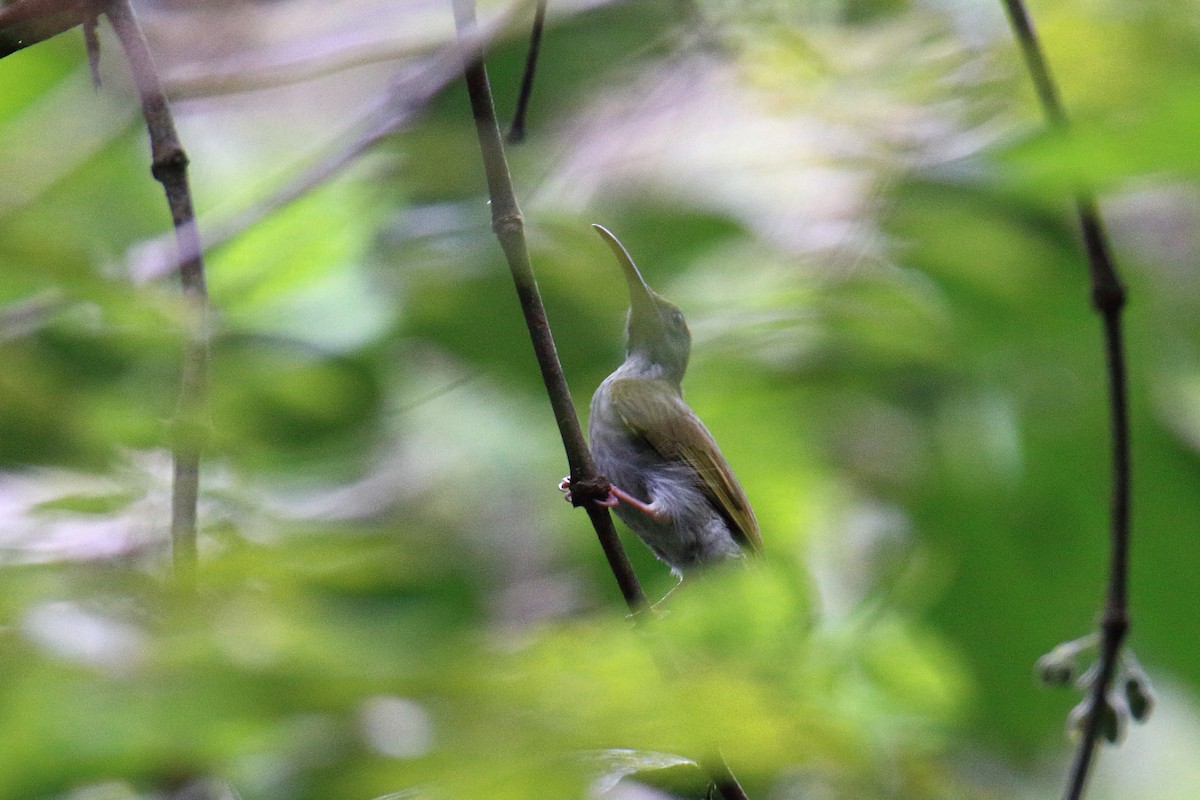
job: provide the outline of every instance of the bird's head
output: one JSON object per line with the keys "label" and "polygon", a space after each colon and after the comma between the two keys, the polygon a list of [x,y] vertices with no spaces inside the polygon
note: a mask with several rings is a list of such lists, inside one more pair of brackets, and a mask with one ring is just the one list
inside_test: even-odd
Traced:
{"label": "bird's head", "polygon": [[648,286],[626,249],[610,231],[598,224],[593,226],[613,251],[624,272],[630,299],[627,327],[627,361],[644,362],[644,369],[659,373],[654,377],[661,377],[677,383],[682,379],[690,356],[691,336],[686,320],[678,307],[656,293]]}

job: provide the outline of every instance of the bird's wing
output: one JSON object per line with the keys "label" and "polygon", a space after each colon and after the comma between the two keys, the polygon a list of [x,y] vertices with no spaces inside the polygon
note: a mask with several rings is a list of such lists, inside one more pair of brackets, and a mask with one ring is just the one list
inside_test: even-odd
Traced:
{"label": "bird's wing", "polygon": [[[613,412],[628,431],[640,437],[666,460],[686,463],[698,474],[702,491],[728,524],[735,540],[755,553],[760,553],[762,548],[760,531],[748,499],[707,428],[677,393],[677,389],[664,382],[640,380],[616,380],[609,389]],[[661,386],[647,385],[660,382]]]}

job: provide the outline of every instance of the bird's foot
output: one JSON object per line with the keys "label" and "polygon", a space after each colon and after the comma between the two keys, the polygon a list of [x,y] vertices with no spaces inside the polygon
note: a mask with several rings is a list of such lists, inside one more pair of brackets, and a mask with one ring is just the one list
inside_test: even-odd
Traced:
{"label": "bird's foot", "polygon": [[[597,505],[609,508],[619,505],[621,501],[619,497],[614,494],[613,487],[609,487],[606,494],[600,495],[597,487],[590,485],[585,485],[581,482],[581,489],[585,488],[589,491],[581,493],[578,503],[572,489],[572,482],[570,476],[565,476],[558,485],[558,490],[564,493],[564,500],[575,505],[585,504],[589,499]],[[608,482],[601,480],[605,486]]]}
{"label": "bird's foot", "polygon": [[[634,508],[659,522],[664,522],[669,519],[670,515],[634,497],[618,487],[610,485],[606,495],[594,497],[591,502],[606,508],[615,508],[623,503]],[[572,490],[572,482],[570,476],[565,476],[558,485],[558,490],[564,493],[564,500],[578,506],[586,501],[586,496],[577,503]]]}
{"label": "bird's foot", "polygon": [[662,510],[654,508],[652,504],[648,504],[631,495],[618,487],[612,486],[610,490],[609,501],[615,500],[610,507],[623,503],[634,508],[658,522],[664,522],[670,519],[670,515]]}
{"label": "bird's foot", "polygon": [[615,487],[610,487],[609,493],[606,497],[596,500],[596,504],[608,508],[615,508],[622,502],[615,492]]}

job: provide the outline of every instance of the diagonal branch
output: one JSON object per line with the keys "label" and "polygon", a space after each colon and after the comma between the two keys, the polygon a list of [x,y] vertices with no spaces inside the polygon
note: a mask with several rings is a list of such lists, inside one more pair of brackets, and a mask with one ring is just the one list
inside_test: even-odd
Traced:
{"label": "diagonal branch", "polygon": [[507,142],[516,143],[524,140],[526,133],[526,118],[532,95],[533,84],[537,66],[543,33],[548,0],[537,0],[534,19],[531,32],[529,47],[514,117],[506,136]]}
{"label": "diagonal branch", "polygon": [[0,9],[0,59],[21,49],[48,39],[79,25],[86,23],[96,15],[96,0],[20,0]]}
{"label": "diagonal branch", "polygon": [[[388,88],[359,112],[345,135],[339,137],[311,163],[265,198],[223,219],[205,220],[204,251],[209,252],[229,242],[268,216],[330,182],[381,141],[404,130],[444,88],[462,73],[462,63],[458,43],[451,41],[396,77]],[[127,255],[134,278],[138,281],[155,279],[175,271],[178,266],[175,244],[162,235],[136,244]],[[476,41],[490,41],[505,30],[512,17],[508,11],[476,33]]]}
{"label": "diagonal branch", "polygon": [[[495,113],[494,105],[481,50],[473,33],[475,25],[475,0],[453,0],[456,25],[462,42],[465,78],[482,154],[491,203],[493,226],[510,268],[569,462],[573,501],[586,509],[626,602],[637,620],[646,608],[646,599],[617,536],[608,509],[593,501],[608,493],[608,482],[598,474],[583,436],[559,360],[531,265],[524,234],[524,222],[516,198]],[[747,795],[718,751],[713,762],[704,766],[717,791],[727,800],[747,800]]]}
{"label": "diagonal branch", "polygon": [[[487,75],[476,33],[474,0],[454,0],[456,26],[464,46],[462,54],[466,81],[484,164],[492,211],[492,224],[510,268],[538,362],[568,459],[574,496],[582,499],[607,494],[607,483],[599,476],[586,445],[561,365],[531,264],[524,233],[524,221],[517,202],[502,143]],[[625,601],[635,614],[646,607],[646,598],[620,542],[607,509],[587,501],[585,507]]]}
{"label": "diagonal branch", "polygon": [[208,332],[207,322],[208,300],[202,251],[187,175],[188,160],[180,142],[165,93],[160,84],[150,50],[127,0],[112,0],[103,8],[124,50],[141,102],[151,145],[151,173],[163,186],[172,218],[179,254],[179,273],[187,316],[179,402],[172,439],[173,471],[171,530],[173,566],[176,578],[186,586],[193,583],[197,559],[197,511],[201,455],[206,437],[203,415],[207,392]]}
{"label": "diagonal branch", "polygon": [[[1128,607],[1128,575],[1129,565],[1131,473],[1127,389],[1121,315],[1127,296],[1117,272],[1093,193],[1083,189],[1076,191],[1075,204],[1090,270],[1092,303],[1103,323],[1108,378],[1112,453],[1111,513],[1110,524],[1111,547],[1108,583],[1100,625],[1099,671],[1091,687],[1091,701],[1064,795],[1065,800],[1078,800],[1082,798],[1100,735],[1107,694],[1118,670],[1122,645],[1130,626]],[[1007,13],[1049,124],[1064,130],[1069,124],[1055,84],[1029,16],[1021,0],[1004,0]]]}

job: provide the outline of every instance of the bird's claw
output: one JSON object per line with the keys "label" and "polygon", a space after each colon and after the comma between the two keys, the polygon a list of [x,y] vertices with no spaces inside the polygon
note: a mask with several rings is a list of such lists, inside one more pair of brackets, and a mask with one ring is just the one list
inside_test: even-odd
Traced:
{"label": "bird's claw", "polygon": [[[620,505],[623,500],[623,492],[615,487],[609,486],[607,494],[605,496],[592,500],[596,505],[611,509]],[[572,492],[572,484],[570,476],[566,476],[559,482],[558,487],[559,491],[563,492],[565,501],[575,504]]]}
{"label": "bird's claw", "polygon": [[[559,482],[558,487],[559,491],[563,492],[565,501],[573,503],[572,484],[570,476],[566,476]],[[599,505],[611,508],[619,504],[620,500],[616,496],[610,487],[608,495],[603,498],[597,499],[594,502]]]}

